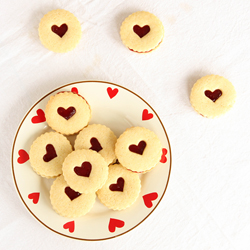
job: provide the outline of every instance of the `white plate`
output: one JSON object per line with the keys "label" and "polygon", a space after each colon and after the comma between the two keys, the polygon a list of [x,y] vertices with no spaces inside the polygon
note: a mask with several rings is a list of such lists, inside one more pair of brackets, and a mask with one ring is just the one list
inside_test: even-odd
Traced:
{"label": "white plate", "polygon": [[[28,111],[19,126],[14,140],[12,152],[12,167],[14,182],[18,193],[23,203],[30,213],[41,223],[49,229],[61,235],[76,239],[87,240],[101,240],[108,239],[119,236],[130,231],[146,219],[155,209],[162,199],[166,190],[168,184],[171,167],[171,150],[168,137],[164,127],[159,117],[150,105],[139,96],[131,91],[121,86],[112,83],[96,81],[82,81],[68,84],[54,90],[43,97]],[[53,210],[50,201],[49,192],[53,179],[42,178],[33,171],[28,160],[28,154],[31,144],[38,136],[47,131],[51,130],[44,119],[43,114],[46,104],[51,96],[61,91],[76,91],[87,100],[91,107],[92,111],[92,116],[90,124],[95,123],[103,124],[109,127],[113,130],[117,137],[127,128],[134,126],[143,126],[155,132],[161,140],[163,148],[163,152],[162,159],[153,170],[145,174],[140,175],[142,187],[140,195],[136,202],[130,208],[120,211],[113,211],[104,206],[97,198],[94,206],[88,214],[82,217],[74,219],[62,217]],[[68,137],[73,143],[74,136]]]}

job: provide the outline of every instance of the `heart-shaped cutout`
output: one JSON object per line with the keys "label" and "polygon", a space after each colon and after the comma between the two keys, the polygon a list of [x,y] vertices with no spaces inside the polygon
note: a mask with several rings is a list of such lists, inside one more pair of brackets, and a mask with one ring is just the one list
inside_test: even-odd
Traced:
{"label": "heart-shaped cutout", "polygon": [[70,198],[71,201],[75,199],[81,195],[81,193],[75,191],[68,186],[64,188],[66,189],[64,190],[66,195]]}
{"label": "heart-shaped cutout", "polygon": [[90,149],[94,150],[94,151],[98,152],[103,149],[101,145],[97,139],[98,138],[93,137],[90,141],[91,145]]}
{"label": "heart-shaped cutout", "polygon": [[56,157],[57,157],[57,156],[54,146],[51,144],[47,144],[45,150],[46,148],[46,153],[43,157],[43,160],[46,162],[48,162],[52,160]]}
{"label": "heart-shaped cutout", "polygon": [[146,109],[144,109],[142,113],[142,120],[149,120],[153,118],[153,114],[152,113],[148,113],[150,112]]}
{"label": "heart-shaped cutout", "polygon": [[64,107],[60,107],[57,109],[57,113],[61,116],[67,120],[68,120],[76,113],[76,109],[74,107],[70,107],[66,109],[62,108]]}
{"label": "heart-shaped cutout", "polygon": [[212,92],[209,90],[207,90],[204,92],[206,96],[214,102],[222,95],[222,91],[220,89],[216,89],[216,90]]}
{"label": "heart-shaped cutout", "polygon": [[90,162],[85,161],[85,162],[82,163],[80,167],[78,166],[77,165],[74,169],[74,171],[78,176],[89,177],[92,169],[92,166]]}
{"label": "heart-shaped cutout", "polygon": [[146,25],[142,27],[138,26],[140,25],[136,25],[133,27],[133,31],[141,38],[148,34],[150,31],[150,27],[147,25]]}
{"label": "heart-shaped cutout", "polygon": [[17,160],[18,163],[21,164],[22,164],[29,160],[29,155],[25,150],[21,149],[18,151],[19,156]]}
{"label": "heart-shaped cutout", "polygon": [[32,117],[31,121],[33,124],[42,123],[40,122],[45,122],[46,120],[44,111],[41,109],[39,109],[36,111],[37,115],[37,116]]}
{"label": "heart-shaped cutout", "polygon": [[108,227],[109,231],[113,233],[114,231],[115,233],[116,228],[122,228],[125,224],[125,222],[124,221],[112,218],[111,217],[109,223]]}
{"label": "heart-shaped cutout", "polygon": [[133,144],[129,146],[129,150],[134,153],[136,153],[142,155],[146,146],[146,142],[144,141],[140,141],[138,145]]}
{"label": "heart-shaped cutout", "polygon": [[124,182],[124,179],[121,177],[117,179],[117,183],[115,184],[111,184],[109,187],[110,190],[113,191],[119,191],[123,192],[125,180]]}
{"label": "heart-shaped cutout", "polygon": [[144,203],[147,208],[151,208],[153,205],[152,201],[157,199],[158,198],[158,194],[155,192],[151,193],[150,193],[143,196]]}
{"label": "heart-shaped cutout", "polygon": [[53,32],[62,38],[64,36],[68,29],[68,27],[65,23],[63,24],[59,27],[57,25],[53,25],[51,28],[52,32]]}
{"label": "heart-shaped cutout", "polygon": [[111,99],[117,95],[118,91],[118,89],[117,88],[111,89],[113,88],[109,87],[107,88],[107,92],[110,98]]}
{"label": "heart-shaped cutout", "polygon": [[73,233],[75,229],[75,222],[74,221],[70,221],[70,222],[65,223],[63,226],[64,229],[68,229],[70,233]]}
{"label": "heart-shaped cutout", "polygon": [[40,194],[39,192],[33,192],[35,193],[30,193],[28,196],[28,198],[32,200],[34,204],[37,204],[39,200]]}
{"label": "heart-shaped cutout", "polygon": [[167,161],[166,155],[167,153],[167,149],[165,148],[162,149],[162,154],[160,162],[162,163],[166,163]]}

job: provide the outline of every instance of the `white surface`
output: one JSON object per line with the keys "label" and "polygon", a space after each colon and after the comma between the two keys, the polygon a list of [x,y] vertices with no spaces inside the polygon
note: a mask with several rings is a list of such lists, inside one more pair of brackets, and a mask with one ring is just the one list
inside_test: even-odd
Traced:
{"label": "white surface", "polygon": [[[249,122],[250,70],[250,0],[216,0],[123,1],[119,0],[87,1],[53,1],[49,0],[37,1],[0,1],[0,33],[1,117],[0,164],[1,168],[0,183],[0,233],[0,249],[164,249],[250,249],[250,180],[249,162],[250,158]],[[168,133],[172,149],[173,163],[168,189],[161,203],[147,220],[129,233],[115,239],[99,242],[87,242],[74,240],[55,234],[36,221],[26,210],[20,201],[13,184],[11,172],[11,148],[15,132],[24,114],[41,96],[55,88],[70,82],[91,79],[109,81],[127,87],[144,98],[153,107],[160,117]],[[237,98],[234,108],[223,117],[213,120],[206,119],[196,114],[190,105],[189,98],[190,89],[197,79],[208,74],[219,74],[230,80],[236,88]],[[56,54],[45,49],[40,43],[37,30],[39,22],[45,13],[56,8],[67,9],[76,15],[82,25],[83,37],[75,50],[66,54]],[[138,10],[150,11],[161,19],[165,28],[165,38],[159,49],[147,55],[133,53],[124,47],[119,36],[119,28],[124,18]]]}

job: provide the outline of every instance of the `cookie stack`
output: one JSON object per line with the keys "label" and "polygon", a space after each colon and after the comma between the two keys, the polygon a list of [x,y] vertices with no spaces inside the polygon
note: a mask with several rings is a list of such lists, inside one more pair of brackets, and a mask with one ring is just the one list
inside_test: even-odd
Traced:
{"label": "cookie stack", "polygon": [[[138,173],[144,173],[149,171],[154,168],[161,158],[162,147],[160,141],[154,132],[142,127],[135,127],[129,128],[120,135],[118,139],[112,130],[106,126],[101,124],[89,124],[91,117],[91,109],[89,104],[81,95],[71,92],[60,92],[50,98],[46,106],[45,111],[46,121],[53,131],[42,134],[32,144],[30,150],[30,163],[35,172],[41,176],[47,178],[56,178],[51,187],[50,194],[50,198],[53,209],[59,214],[63,216],[72,218],[82,216],[89,212],[93,206],[96,200],[96,195],[103,204],[109,208],[115,210],[122,210],[132,205],[138,197],[141,189],[141,181]],[[68,135],[77,134],[73,147],[67,137]]]}

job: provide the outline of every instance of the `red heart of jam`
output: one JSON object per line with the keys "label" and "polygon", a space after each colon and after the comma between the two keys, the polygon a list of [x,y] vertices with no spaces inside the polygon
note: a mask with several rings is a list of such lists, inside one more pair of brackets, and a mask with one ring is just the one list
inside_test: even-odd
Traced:
{"label": "red heart of jam", "polygon": [[124,184],[125,182],[123,178],[121,177],[117,179],[117,183],[115,184],[111,184],[109,187],[110,190],[113,191],[119,191],[123,192]]}
{"label": "red heart of jam", "polygon": [[206,96],[214,102],[222,95],[222,91],[220,89],[216,89],[216,90],[212,92],[209,90],[207,90],[204,92]]}
{"label": "red heart of jam", "polygon": [[51,28],[52,31],[56,34],[62,38],[64,36],[68,29],[68,26],[66,24],[62,24],[59,28],[57,25],[53,25]]}
{"label": "red heart of jam", "polygon": [[136,25],[133,27],[133,31],[141,38],[143,37],[150,32],[150,27],[147,25],[146,25],[142,27],[138,26],[140,25]]}
{"label": "red heart of jam", "polygon": [[66,109],[62,108],[64,107],[60,107],[57,109],[57,113],[61,116],[67,120],[68,120],[76,113],[76,109],[74,107],[70,107]]}
{"label": "red heart of jam", "polygon": [[57,156],[54,146],[51,144],[47,144],[46,147],[46,153],[43,157],[43,159],[45,162],[49,162],[50,161],[56,157],[57,157]]}
{"label": "red heart of jam", "polygon": [[94,137],[92,138],[91,138],[90,142],[92,146],[89,148],[91,149],[97,152],[98,152],[103,149],[100,144],[98,140],[96,140],[98,139]]}
{"label": "red heart of jam", "polygon": [[146,142],[144,141],[140,141],[138,145],[135,145],[133,144],[129,146],[129,150],[134,153],[136,153],[142,155],[146,146]]}
{"label": "red heart of jam", "polygon": [[71,199],[71,201],[75,199],[81,195],[81,193],[75,191],[68,186],[67,186],[64,191],[65,191],[66,195]]}
{"label": "red heart of jam", "polygon": [[77,165],[74,169],[74,171],[78,176],[89,177],[91,172],[92,166],[90,162],[85,161],[85,162],[82,163],[80,167],[78,166]]}

